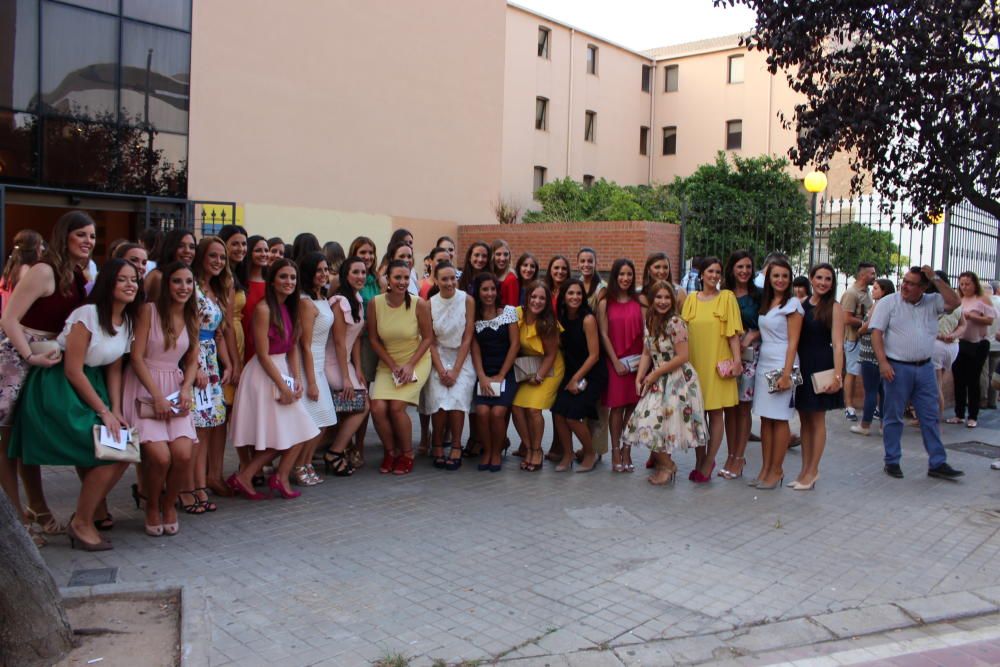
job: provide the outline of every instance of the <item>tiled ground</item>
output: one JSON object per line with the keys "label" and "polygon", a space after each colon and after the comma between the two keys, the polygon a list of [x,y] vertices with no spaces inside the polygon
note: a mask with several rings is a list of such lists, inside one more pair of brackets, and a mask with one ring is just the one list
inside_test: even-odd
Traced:
{"label": "tiled ground", "polygon": [[[949,461],[968,475],[958,484],[926,478],[926,460],[914,429],[909,429],[903,463],[906,480],[893,480],[882,474],[880,440],[850,435],[842,416],[831,413],[829,442],[816,492],[756,491],[741,480],[696,486],[685,480],[694,455],[680,456],[681,471],[675,487],[651,488],[641,474],[611,474],[607,462],[593,474],[522,473],[511,458],[500,474],[481,473],[468,465],[454,473],[436,470],[425,460],[406,478],[381,477],[371,464],[349,479],[333,479],[292,501],[221,500],[218,513],[183,519],[179,536],[152,539],[141,534],[142,515],[129,505],[127,479],[112,494],[115,550],[98,555],[74,551],[59,537],[42,551],[61,586],[75,569],[117,565],[122,582],[178,583],[199,590],[208,600],[212,665],[362,665],[394,651],[415,658],[414,663],[558,655],[585,649],[617,647],[960,591],[974,592],[1000,583],[1000,472],[989,471],[988,458],[952,453]],[[71,469],[47,471],[46,488],[60,516],[68,516],[78,485]],[[945,441],[978,440],[1000,445],[1000,417],[987,410],[978,431],[946,426]],[[799,454],[793,450],[785,463],[790,479],[798,469]],[[377,463],[381,450],[371,438],[367,456]],[[755,470],[758,448],[752,444],[748,472]]]}

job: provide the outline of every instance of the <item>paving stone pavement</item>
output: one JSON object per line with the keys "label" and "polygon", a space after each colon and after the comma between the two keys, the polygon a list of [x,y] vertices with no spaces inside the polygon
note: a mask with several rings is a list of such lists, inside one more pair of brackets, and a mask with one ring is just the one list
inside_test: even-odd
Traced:
{"label": "paving stone pavement", "polygon": [[[523,473],[511,456],[501,473],[478,472],[469,462],[458,472],[437,471],[425,459],[405,478],[377,474],[380,447],[370,429],[367,466],[350,478],[332,478],[293,501],[220,499],[218,513],[182,518],[180,535],[151,539],[142,534],[142,514],[129,502],[130,471],[109,498],[116,521],[113,551],[93,554],[70,550],[63,537],[41,550],[60,586],[79,568],[118,567],[120,583],[182,585],[206,598],[210,665],[364,665],[395,652],[411,658],[414,665],[539,658],[538,665],[670,664],[732,658],[733,652],[713,653],[720,644],[748,655],[997,610],[1000,593],[1000,476],[982,456],[950,451],[949,462],[968,473],[958,484],[925,477],[926,461],[916,428],[907,429],[902,465],[907,479],[895,480],[883,475],[880,439],[851,435],[841,414],[828,415],[830,435],[816,491],[757,491],[740,480],[697,486],[686,481],[694,453],[677,456],[681,468],[676,485],[664,488],[646,485],[643,474],[612,474],[607,461],[593,474]],[[45,485],[56,514],[67,518],[79,486],[70,469],[46,469]],[[978,430],[944,426],[945,442],[976,440],[1000,446],[1000,414],[986,410]],[[798,470],[800,455],[793,449],[785,463],[790,480]],[[748,478],[759,464],[759,447],[750,444]]]}

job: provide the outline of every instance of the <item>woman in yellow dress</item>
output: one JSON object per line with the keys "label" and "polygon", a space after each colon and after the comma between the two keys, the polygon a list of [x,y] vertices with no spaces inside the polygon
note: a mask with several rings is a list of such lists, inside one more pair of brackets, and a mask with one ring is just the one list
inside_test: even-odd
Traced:
{"label": "woman in yellow dress", "polygon": [[710,481],[724,432],[724,411],[738,404],[738,378],[741,374],[740,351],[740,336],[743,332],[741,314],[733,291],[719,288],[723,271],[721,260],[714,256],[703,259],[701,267],[702,289],[684,300],[682,315],[688,326],[690,361],[697,373],[702,391],[704,407],[709,421],[709,446],[696,448],[696,466],[688,478],[697,483],[706,483]]}
{"label": "woman in yellow dress", "polygon": [[417,405],[422,387],[427,380],[431,369],[431,358],[427,352],[434,340],[429,302],[409,295],[410,266],[403,260],[394,260],[389,263],[387,271],[388,291],[371,299],[367,311],[368,332],[371,345],[379,360],[371,395],[371,412],[376,429],[384,447],[384,459],[379,469],[380,473],[407,474],[413,469],[412,424],[406,412],[407,405]]}
{"label": "woman in yellow dress", "polygon": [[542,438],[544,434],[544,419],[541,411],[551,408],[562,383],[565,370],[563,358],[559,346],[559,334],[561,329],[553,311],[551,294],[547,286],[540,280],[530,284],[526,291],[525,306],[517,308],[520,340],[520,356],[541,357],[540,365],[535,375],[520,382],[513,404],[513,417],[516,429],[523,442],[528,445],[528,451],[520,469],[530,472],[538,471],[543,467]]}

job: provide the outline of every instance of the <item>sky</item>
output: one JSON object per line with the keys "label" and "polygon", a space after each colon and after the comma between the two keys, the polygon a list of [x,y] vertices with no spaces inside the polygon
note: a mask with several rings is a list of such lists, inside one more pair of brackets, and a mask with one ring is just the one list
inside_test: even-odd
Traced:
{"label": "sky", "polygon": [[666,45],[687,42],[746,31],[754,25],[754,13],[744,7],[715,8],[711,0],[512,0],[517,4],[608,40],[635,50],[643,50]]}

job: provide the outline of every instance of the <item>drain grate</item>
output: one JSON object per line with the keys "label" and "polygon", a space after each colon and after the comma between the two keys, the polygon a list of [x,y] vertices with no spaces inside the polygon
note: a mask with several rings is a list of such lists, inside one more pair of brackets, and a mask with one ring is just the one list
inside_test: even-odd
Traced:
{"label": "drain grate", "polygon": [[109,568],[102,568],[74,570],[70,577],[68,587],[85,587],[99,585],[116,583],[118,571],[118,567],[111,567]]}
{"label": "drain grate", "polygon": [[1000,446],[992,445],[979,441],[966,441],[957,443],[945,445],[946,449],[957,451],[989,458],[1000,458]]}

